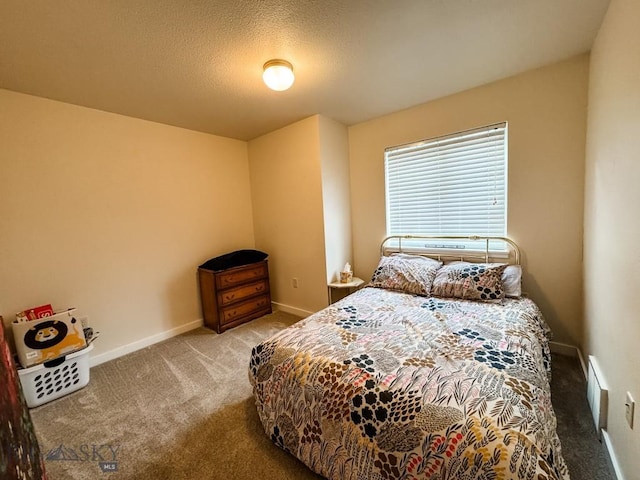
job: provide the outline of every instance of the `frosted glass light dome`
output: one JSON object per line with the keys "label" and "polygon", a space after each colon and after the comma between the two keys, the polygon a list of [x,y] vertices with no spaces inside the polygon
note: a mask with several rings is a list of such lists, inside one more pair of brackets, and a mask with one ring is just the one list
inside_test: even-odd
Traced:
{"label": "frosted glass light dome", "polygon": [[263,67],[263,80],[270,89],[277,91],[284,91],[291,87],[295,79],[292,65],[286,61],[277,59],[275,60],[271,60],[265,63]]}

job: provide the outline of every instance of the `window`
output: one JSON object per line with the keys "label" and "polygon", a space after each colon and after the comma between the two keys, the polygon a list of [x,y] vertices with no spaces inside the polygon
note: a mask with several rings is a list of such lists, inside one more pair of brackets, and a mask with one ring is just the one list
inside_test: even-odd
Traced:
{"label": "window", "polygon": [[[414,143],[387,148],[385,152],[387,235],[429,235],[444,236],[459,235],[506,236],[507,144],[507,123],[502,123]],[[468,242],[447,242],[447,245],[421,245],[428,248],[472,248]],[[506,249],[502,242],[496,242],[490,249],[500,251]]]}

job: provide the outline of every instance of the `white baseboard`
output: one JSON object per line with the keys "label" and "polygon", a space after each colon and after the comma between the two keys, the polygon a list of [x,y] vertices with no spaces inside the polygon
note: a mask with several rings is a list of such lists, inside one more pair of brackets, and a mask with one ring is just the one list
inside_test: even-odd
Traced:
{"label": "white baseboard", "polygon": [[287,305],[276,302],[272,302],[272,307],[274,310],[281,311],[305,318],[316,312],[314,312],[301,309]]}
{"label": "white baseboard", "polygon": [[574,357],[578,357],[578,348],[575,346],[558,342],[550,341],[549,345],[551,352],[567,356]]}
{"label": "white baseboard", "polygon": [[621,469],[614,452],[613,446],[611,442],[610,437],[606,430],[602,429],[602,436],[603,442],[608,452],[617,480],[625,480]]}
{"label": "white baseboard", "polygon": [[585,379],[588,380],[588,368],[581,351],[580,349],[577,349],[578,356]]}
{"label": "white baseboard", "polygon": [[169,330],[152,335],[122,346],[108,351],[95,356],[91,356],[89,362],[91,368],[105,362],[112,360],[154,344],[200,327],[204,324],[202,318],[174,328]]}

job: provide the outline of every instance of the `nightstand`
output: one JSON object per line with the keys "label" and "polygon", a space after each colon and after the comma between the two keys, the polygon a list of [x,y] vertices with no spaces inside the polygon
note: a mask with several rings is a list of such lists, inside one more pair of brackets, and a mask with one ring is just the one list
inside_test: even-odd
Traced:
{"label": "nightstand", "polygon": [[333,304],[333,296],[332,294],[334,289],[339,290],[347,289],[349,291],[346,293],[350,293],[360,287],[365,283],[362,279],[354,276],[351,282],[343,283],[338,281],[334,282],[328,283],[328,295],[329,305]]}

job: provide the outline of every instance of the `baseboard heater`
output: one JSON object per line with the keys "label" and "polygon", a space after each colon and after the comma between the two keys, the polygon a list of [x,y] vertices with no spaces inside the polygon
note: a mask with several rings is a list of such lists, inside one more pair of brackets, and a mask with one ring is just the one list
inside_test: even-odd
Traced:
{"label": "baseboard heater", "polygon": [[597,363],[594,356],[589,356],[588,365],[587,392],[588,403],[592,413],[594,423],[599,439],[602,440],[602,434],[601,430],[606,428],[607,424],[608,398],[608,390],[605,385],[602,374],[598,367]]}

